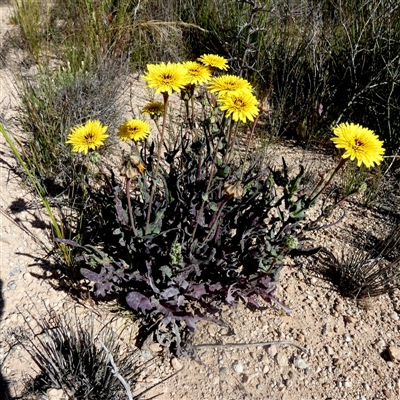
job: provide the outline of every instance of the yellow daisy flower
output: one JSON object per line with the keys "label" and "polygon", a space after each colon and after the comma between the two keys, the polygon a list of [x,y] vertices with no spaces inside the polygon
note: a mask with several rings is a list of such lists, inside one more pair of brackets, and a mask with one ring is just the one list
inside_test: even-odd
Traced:
{"label": "yellow daisy flower", "polygon": [[209,69],[205,66],[199,63],[193,61],[189,61],[182,64],[186,68],[188,77],[189,77],[189,83],[193,85],[200,84],[200,85],[210,80],[211,78],[211,73]]}
{"label": "yellow daisy flower", "polygon": [[208,84],[208,88],[212,93],[217,91],[220,97],[224,95],[228,92],[238,91],[242,90],[246,90],[251,91],[252,87],[250,83],[246,80],[240,77],[233,75],[222,75],[217,77]]}
{"label": "yellow daisy flower", "polygon": [[227,116],[231,115],[233,120],[236,121],[240,120],[244,122],[247,120],[254,121],[254,117],[258,115],[259,109],[257,106],[258,102],[255,96],[248,90],[240,90],[242,91],[227,92],[226,95],[219,99],[220,105],[220,109],[227,112]]}
{"label": "yellow daisy flower", "polygon": [[189,82],[186,70],[182,63],[166,63],[163,62],[159,64],[148,64],[147,66],[148,72],[141,77],[147,82],[147,86],[151,88],[156,89],[156,93],[167,93],[170,95],[174,92],[178,92],[186,86]]}
{"label": "yellow daisy flower", "polygon": [[128,120],[119,126],[117,135],[119,136],[122,141],[132,140],[136,142],[140,140],[145,139],[150,133],[151,128],[148,122],[138,119],[131,119],[133,120]]}
{"label": "yellow daisy flower", "polygon": [[216,55],[210,54],[204,54],[198,58],[198,61],[202,62],[204,65],[212,67],[218,69],[222,70],[226,70],[229,68],[227,64],[227,60],[224,57]]}
{"label": "yellow daisy flower", "polygon": [[357,158],[357,166],[360,167],[362,163],[368,168],[373,167],[374,164],[379,165],[383,159],[383,155],[385,150],[382,146],[384,142],[379,140],[379,137],[371,130],[360,125],[352,123],[342,123],[333,128],[333,132],[338,137],[331,138],[337,148],[341,148],[345,149],[345,153],[341,156],[344,158],[350,158],[352,161]]}
{"label": "yellow daisy flower", "polygon": [[98,147],[104,145],[105,139],[110,136],[105,134],[108,128],[107,126],[103,126],[99,120],[89,120],[83,125],[78,126],[72,129],[72,130],[68,137],[67,144],[72,144],[72,152],[82,152],[86,155],[89,150],[94,150]]}
{"label": "yellow daisy flower", "polygon": [[149,115],[151,119],[159,118],[159,117],[163,115],[164,111],[164,104],[160,102],[151,102],[144,106],[141,113]]}

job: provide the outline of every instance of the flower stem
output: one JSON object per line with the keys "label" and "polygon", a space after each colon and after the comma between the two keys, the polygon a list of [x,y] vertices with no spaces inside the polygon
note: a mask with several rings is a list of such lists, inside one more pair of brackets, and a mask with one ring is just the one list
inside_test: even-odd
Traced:
{"label": "flower stem", "polygon": [[137,237],[138,233],[135,227],[135,225],[133,217],[131,201],[130,194],[130,183],[131,179],[127,177],[126,180],[126,192],[128,207],[129,216],[131,223],[132,230]]}
{"label": "flower stem", "polygon": [[260,115],[260,112],[256,117],[253,123],[247,144],[243,161],[243,166],[240,177],[239,181],[241,181],[243,177],[244,169],[244,164],[246,161],[250,145],[250,144],[252,140],[255,129],[256,126]]}
{"label": "flower stem", "polygon": [[224,163],[228,162],[229,154],[231,145],[230,147],[230,144],[232,139],[232,135],[234,122],[231,118],[230,122],[228,136],[227,140],[226,151],[224,157]]}
{"label": "flower stem", "polygon": [[[221,136],[219,136],[218,139],[217,143],[214,149],[214,154],[212,163],[210,171],[210,176],[207,185],[205,196],[206,198],[208,195],[209,191],[214,175],[214,169],[216,159],[218,152],[219,145],[221,141]],[[191,236],[191,241],[193,241],[195,236],[200,219],[203,213],[204,208],[206,201],[203,197],[203,200],[201,206],[197,215],[196,222],[193,232]]]}
{"label": "flower stem", "polygon": [[152,185],[150,197],[148,207],[146,221],[145,234],[147,235],[149,232],[150,220],[152,205],[154,198],[156,188],[157,184],[157,180],[159,169],[160,164],[161,152],[164,141],[165,130],[166,122],[168,107],[168,100],[169,94],[163,91],[164,106],[164,110],[162,126],[160,135],[160,139],[158,144],[156,164],[154,174],[152,180]]}
{"label": "flower stem", "polygon": [[348,160],[348,158],[342,158],[334,170],[329,176],[327,179],[323,176],[313,190],[309,197],[309,202],[310,204],[314,202],[325,188],[327,187],[333,178],[337,173],[345,164]]}

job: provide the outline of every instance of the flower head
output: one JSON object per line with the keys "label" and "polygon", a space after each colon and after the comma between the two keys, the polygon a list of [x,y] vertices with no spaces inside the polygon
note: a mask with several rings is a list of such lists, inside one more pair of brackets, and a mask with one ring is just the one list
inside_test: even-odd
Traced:
{"label": "flower head", "polygon": [[242,120],[240,121],[246,122],[247,119],[253,121],[255,116],[257,116],[259,112],[259,108],[257,106],[258,102],[254,95],[250,91],[246,90],[239,91],[229,92],[219,100],[221,104],[220,109],[227,112],[227,116],[232,115],[232,119],[235,121]]}
{"label": "flower head", "polygon": [[151,102],[142,108],[142,113],[145,114],[149,115],[151,119],[156,119],[163,115],[164,111],[165,108],[163,103],[159,102]]}
{"label": "flower head", "polygon": [[148,72],[141,77],[147,82],[148,87],[156,89],[156,93],[166,93],[170,95],[174,92],[177,92],[184,88],[189,82],[186,69],[181,63],[166,63],[163,62],[159,64],[148,64],[147,66]]}
{"label": "flower head", "polygon": [[150,126],[148,122],[138,119],[131,119],[133,120],[128,120],[119,126],[117,135],[119,136],[122,141],[132,140],[136,142],[145,138],[150,134]]}
{"label": "flower head", "polygon": [[132,156],[124,157],[122,165],[120,169],[120,171],[121,175],[131,179],[136,177],[140,173],[142,174],[146,169],[146,168],[139,157],[134,155],[130,155]]}
{"label": "flower head", "polygon": [[223,70],[227,70],[228,68],[227,61],[224,57],[216,55],[210,54],[204,54],[198,58],[198,61],[202,62],[204,65],[212,67],[218,69]]}
{"label": "flower head", "polygon": [[217,91],[220,97],[228,92],[232,92],[242,90],[246,90],[251,91],[251,84],[246,80],[240,77],[233,75],[222,75],[212,80],[208,85],[208,88],[212,93]]}
{"label": "flower head", "polygon": [[206,66],[196,62],[192,61],[188,61],[188,62],[183,63],[183,65],[186,69],[189,80],[189,84],[195,85],[198,84],[200,85],[206,82],[211,79],[211,74],[210,70]]}
{"label": "flower head", "polygon": [[333,132],[337,136],[331,139],[337,148],[341,148],[345,149],[345,153],[341,156],[344,158],[350,158],[352,161],[357,158],[357,166],[361,166],[363,162],[367,168],[373,167],[375,164],[379,165],[383,159],[383,155],[386,150],[382,147],[383,143],[373,131],[360,125],[352,123],[342,123],[333,128]]}
{"label": "flower head", "polygon": [[85,154],[87,154],[89,150],[94,150],[98,147],[104,145],[104,140],[110,136],[105,134],[108,127],[103,125],[99,120],[89,120],[83,125],[78,126],[72,129],[72,130],[68,137],[67,144],[72,144],[73,148],[72,149],[73,152],[82,152]]}

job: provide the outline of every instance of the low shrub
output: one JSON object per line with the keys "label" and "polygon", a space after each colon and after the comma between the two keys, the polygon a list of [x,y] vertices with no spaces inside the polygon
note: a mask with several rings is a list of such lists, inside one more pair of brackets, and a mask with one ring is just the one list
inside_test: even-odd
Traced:
{"label": "low shrub", "polygon": [[[58,389],[71,399],[88,399],[110,400],[126,399],[137,400],[143,398],[146,393],[156,385],[140,392],[135,387],[139,377],[151,364],[151,360],[142,364],[139,360],[139,351],[133,349],[129,352],[122,352],[121,341],[112,330],[105,326],[98,327],[93,314],[88,317],[78,317],[76,309],[72,315],[65,315],[61,316],[47,310],[48,314],[32,319],[38,326],[33,328],[32,322],[26,322],[34,335],[27,335],[22,343],[29,354],[38,371],[37,376],[31,378],[25,385],[24,398],[34,398],[32,396],[45,395],[49,389]],[[41,328],[42,334],[35,334],[37,327]]]}
{"label": "low shrub", "polygon": [[[222,304],[233,306],[241,300],[260,308],[259,298],[276,304],[289,311],[274,295],[285,256],[293,253],[313,254],[313,250],[303,250],[303,225],[308,209],[313,206],[324,189],[350,157],[369,167],[382,162],[382,144],[370,130],[354,124],[342,124],[335,129],[334,143],[347,151],[336,168],[319,181],[310,194],[297,195],[304,170],[301,166],[295,175],[290,175],[284,159],[282,169],[267,168],[263,147],[257,151],[256,126],[263,109],[253,94],[251,84],[242,78],[220,72],[227,69],[226,60],[219,56],[205,55],[200,58],[202,63],[150,64],[143,79],[162,96],[163,102],[153,102],[144,106],[143,112],[152,118],[158,130],[157,140],[150,144],[146,139],[150,132],[150,124],[142,119],[128,120],[118,128],[120,140],[131,143],[130,154],[121,156],[120,176],[95,150],[108,138],[101,123],[91,121],[73,130],[69,137],[73,151],[87,153],[87,169],[97,167],[105,182],[98,188],[98,181],[86,180],[88,199],[82,212],[84,229],[78,230],[80,241],[56,239],[61,243],[73,246],[78,250],[77,264],[89,290],[93,287],[95,296],[106,298],[118,296],[127,306],[143,315],[145,324],[154,330],[156,341],[180,355],[190,355],[190,340],[186,330],[193,331],[200,320],[210,320],[223,325],[217,314]],[[182,107],[170,110],[170,98],[175,91],[181,96]]]}

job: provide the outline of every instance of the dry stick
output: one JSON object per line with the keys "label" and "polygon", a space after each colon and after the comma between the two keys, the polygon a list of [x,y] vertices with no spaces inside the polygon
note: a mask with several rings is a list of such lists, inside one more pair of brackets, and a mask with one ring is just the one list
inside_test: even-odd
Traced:
{"label": "dry stick", "polygon": [[229,347],[234,348],[255,347],[259,346],[280,345],[291,345],[297,348],[306,353],[308,353],[308,350],[304,347],[294,342],[288,341],[271,341],[269,342],[244,343],[237,343],[215,344],[203,344],[195,345],[193,346],[197,349],[208,348],[225,348]]}
{"label": "dry stick", "polygon": [[147,236],[150,222],[151,210],[155,192],[160,162],[161,152],[162,147],[164,140],[165,129],[166,123],[166,119],[168,107],[168,98],[169,96],[167,92],[163,92],[164,106],[163,122],[157,153],[157,158],[155,170],[152,182],[152,186],[147,213],[145,233]]}
{"label": "dry stick", "polygon": [[119,370],[115,364],[113,357],[111,353],[106,347],[103,342],[99,339],[99,341],[109,358],[110,363],[113,367],[113,371],[112,371],[115,376],[121,383],[124,387],[126,391],[129,400],[134,400],[130,387],[123,377],[119,374]]}

